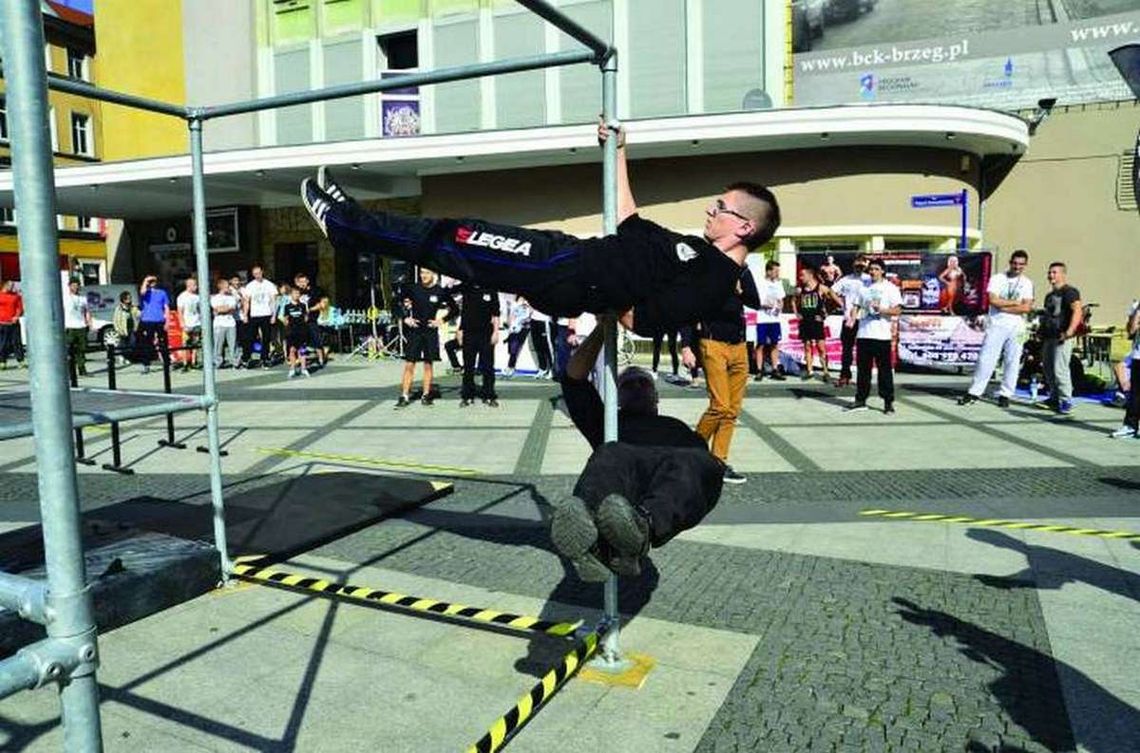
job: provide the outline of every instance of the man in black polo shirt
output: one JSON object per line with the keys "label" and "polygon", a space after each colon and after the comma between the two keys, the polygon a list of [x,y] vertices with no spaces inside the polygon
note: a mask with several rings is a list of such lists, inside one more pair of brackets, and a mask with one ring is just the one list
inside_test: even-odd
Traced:
{"label": "man in black polo shirt", "polygon": [[500,312],[499,292],[472,285],[460,287],[462,297],[460,321],[457,336],[463,352],[462,359],[463,374],[460,407],[466,407],[473,403],[476,395],[475,374],[477,368],[483,378],[479,395],[483,403],[492,407],[498,407],[495,383],[494,349],[499,339]]}
{"label": "man in black polo shirt", "polygon": [[604,410],[601,398],[588,379],[603,344],[604,321],[600,323],[572,356],[562,383],[567,413],[594,450],[575,486],[573,495],[555,502],[550,532],[556,549],[571,560],[583,581],[605,581],[612,572],[632,576],[640,572],[640,559],[651,546],[661,547],[678,533],[698,524],[718,502],[724,477],[724,465],[708,452],[705,440],[676,418],[657,414],[658,397],[652,374],[638,367],[627,368],[618,378],[618,442],[604,443]]}
{"label": "man in black polo shirt", "polygon": [[[575,317],[581,313],[625,312],[621,322],[641,335],[673,330],[713,313],[732,292],[748,252],[770,240],[781,221],[777,201],[771,190],[749,181],[730,184],[706,209],[702,237],[677,234],[639,216],[628,179],[623,132],[617,134],[618,225],[616,234],[597,238],[580,238],[557,232],[494,224],[476,219],[433,219],[367,211],[354,202],[323,167],[314,180],[306,178],[301,185],[301,198],[314,221],[339,252],[377,251],[483,287],[524,295],[534,307],[553,317]],[[609,127],[599,126],[598,138],[603,143],[613,136]]]}
{"label": "man in black polo shirt", "polygon": [[402,377],[402,391],[395,408],[403,408],[410,404],[410,395],[416,363],[423,363],[423,388],[421,401],[423,405],[431,405],[434,400],[432,391],[433,365],[439,358],[439,327],[443,317],[441,311],[448,310],[453,304],[451,297],[439,286],[437,275],[429,269],[421,268],[419,272],[419,283],[407,286],[402,300],[404,333],[406,340],[404,353],[405,365]]}
{"label": "man in black polo shirt", "polygon": [[745,477],[733,470],[727,463],[730,444],[745,395],[749,373],[749,365],[742,306],[760,307],[759,293],[751,273],[746,266],[741,271],[735,294],[725,301],[720,308],[700,321],[696,327],[688,327],[682,330],[682,360],[690,369],[697,363],[695,350],[699,349],[700,359],[705,371],[709,405],[696,426],[696,432],[710,444],[712,453],[725,464],[724,482],[737,484],[744,483]]}

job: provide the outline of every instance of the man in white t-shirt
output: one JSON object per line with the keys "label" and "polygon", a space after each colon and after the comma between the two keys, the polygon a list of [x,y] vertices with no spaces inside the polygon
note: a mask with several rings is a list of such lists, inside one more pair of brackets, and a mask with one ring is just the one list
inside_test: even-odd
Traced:
{"label": "man in white t-shirt", "polygon": [[999,407],[1007,407],[1016,387],[1026,329],[1025,315],[1032,311],[1034,295],[1033,284],[1023,273],[1028,261],[1028,253],[1020,248],[1012,253],[1007,272],[992,276],[987,287],[989,310],[984,338],[970,389],[957,400],[959,405],[969,405],[983,396],[986,387],[996,368],[999,356],[1003,358],[1003,370],[998,400]]}
{"label": "man in white t-shirt", "polygon": [[198,293],[198,284],[196,278],[190,277],[185,280],[185,290],[176,298],[176,309],[182,336],[182,346],[193,350],[185,351],[186,357],[182,362],[184,371],[198,366],[198,353],[197,349],[201,343],[201,326],[200,297]]}
{"label": "man in white t-shirt", "polygon": [[893,369],[891,361],[892,329],[892,318],[901,314],[901,294],[897,286],[886,279],[883,261],[874,258],[867,264],[872,283],[862,289],[859,295],[859,301],[854,313],[858,321],[857,340],[857,386],[855,402],[846,408],[846,413],[867,409],[866,401],[870,393],[871,371],[873,364],[878,370],[878,393],[884,402],[884,414],[894,414],[894,400]]}
{"label": "man in white t-shirt", "polygon": [[237,339],[237,323],[234,315],[240,307],[240,300],[232,291],[229,281],[221,278],[217,284],[217,292],[209,298],[213,315],[214,359],[215,365],[219,367],[226,363],[224,357],[227,346],[233,368],[238,368]]}
{"label": "man in white t-shirt", "polygon": [[69,281],[63,296],[65,339],[68,355],[74,363],[78,376],[87,376],[86,362],[87,334],[92,322],[86,295],[81,293],[79,280],[74,278]]}
{"label": "man in white t-shirt", "polygon": [[277,288],[273,282],[265,279],[261,265],[256,264],[251,268],[252,279],[241,290],[243,312],[248,323],[247,340],[243,347],[243,360],[247,365],[252,357],[254,341],[260,342],[260,364],[262,368],[268,368],[268,355],[272,337],[272,320],[276,310]]}
{"label": "man in white t-shirt", "polygon": [[763,378],[765,359],[771,365],[771,378],[782,381],[785,377],[779,363],[779,343],[781,339],[781,323],[780,316],[783,310],[786,293],[783,282],[780,277],[780,265],[776,260],[769,260],[765,266],[765,277],[756,285],[761,308],[757,309],[756,340],[757,381]]}
{"label": "man in white t-shirt", "polygon": [[858,329],[858,322],[855,314],[863,288],[871,284],[871,278],[867,273],[868,257],[864,254],[858,254],[853,263],[853,271],[837,281],[832,289],[834,293],[843,299],[844,319],[841,332],[842,354],[840,376],[836,386],[843,387],[850,383],[852,375],[851,369],[854,359],[854,352]]}

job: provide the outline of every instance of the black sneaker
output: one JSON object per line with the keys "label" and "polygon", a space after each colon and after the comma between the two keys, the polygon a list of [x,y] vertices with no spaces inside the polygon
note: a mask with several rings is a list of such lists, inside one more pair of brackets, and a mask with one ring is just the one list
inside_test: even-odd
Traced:
{"label": "black sneaker", "polygon": [[850,413],[869,410],[865,402],[856,402],[852,404],[843,408],[843,412]]}
{"label": "black sneaker", "polygon": [[486,398],[482,401],[485,406],[496,408],[500,406],[499,405],[497,398]]}
{"label": "black sneaker", "polygon": [[474,400],[470,398],[462,398],[458,406],[462,408],[471,406],[474,402]]}
{"label": "black sneaker", "polygon": [[435,395],[430,393],[423,395],[420,401],[422,405],[426,406],[430,406],[434,403],[435,399]]}
{"label": "black sneaker", "polygon": [[776,381],[786,381],[786,375],[780,372],[771,373],[770,378]]}
{"label": "black sneaker", "polygon": [[960,406],[967,406],[972,404],[978,401],[977,397],[967,392],[960,396],[956,403]]}
{"label": "black sneaker", "polygon": [[735,484],[742,484],[746,482],[746,477],[737,472],[730,466],[726,464],[723,476],[724,483]]}
{"label": "black sneaker", "polygon": [[310,215],[321,231],[327,238],[326,216],[333,201],[331,197],[326,193],[310,178],[306,178],[302,181],[300,190],[302,201]]}
{"label": "black sneaker", "polygon": [[1000,408],[1008,408],[1010,405],[1010,399],[1005,396],[999,396],[997,403]]}
{"label": "black sneaker", "polygon": [[318,170],[317,177],[317,184],[334,202],[341,203],[349,201],[350,197],[336,182],[332,175],[330,170],[325,166],[321,166]]}
{"label": "black sneaker", "polygon": [[569,496],[552,503],[554,510],[551,520],[551,541],[557,551],[570,560],[581,579],[587,582],[605,582],[611,576],[611,571],[598,556],[598,529],[584,502],[577,497]]}
{"label": "black sneaker", "polygon": [[893,401],[886,401],[884,405],[884,414],[891,415],[895,415],[895,410],[894,406]]}
{"label": "black sneaker", "polygon": [[596,526],[600,535],[612,548],[616,554],[625,557],[640,557],[646,554],[649,548],[649,522],[646,516],[635,508],[620,494],[611,494],[603,499],[597,510]]}
{"label": "black sneaker", "polygon": [[395,408],[400,409],[409,406],[411,402],[406,395],[401,395],[395,404]]}

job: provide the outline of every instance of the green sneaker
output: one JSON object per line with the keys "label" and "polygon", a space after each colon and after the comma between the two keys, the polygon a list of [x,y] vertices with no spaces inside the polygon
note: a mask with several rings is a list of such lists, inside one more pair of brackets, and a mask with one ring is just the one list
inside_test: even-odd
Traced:
{"label": "green sneaker", "polygon": [[606,582],[612,573],[597,555],[598,530],[591,515],[584,502],[575,496],[568,496],[552,503],[554,511],[551,521],[551,540],[556,550],[571,561],[580,578],[587,582]]}

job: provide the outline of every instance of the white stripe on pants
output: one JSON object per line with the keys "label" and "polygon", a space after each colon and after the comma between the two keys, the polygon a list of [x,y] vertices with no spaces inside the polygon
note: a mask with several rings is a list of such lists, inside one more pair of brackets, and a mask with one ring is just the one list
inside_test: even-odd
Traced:
{"label": "white stripe on pants", "polygon": [[1003,371],[999,393],[1003,397],[1013,397],[1019,372],[1023,343],[1021,337],[1021,324],[1016,325],[988,325],[976,366],[972,383],[968,391],[976,397],[982,397],[986,387],[996,368],[999,357],[1003,357]]}

